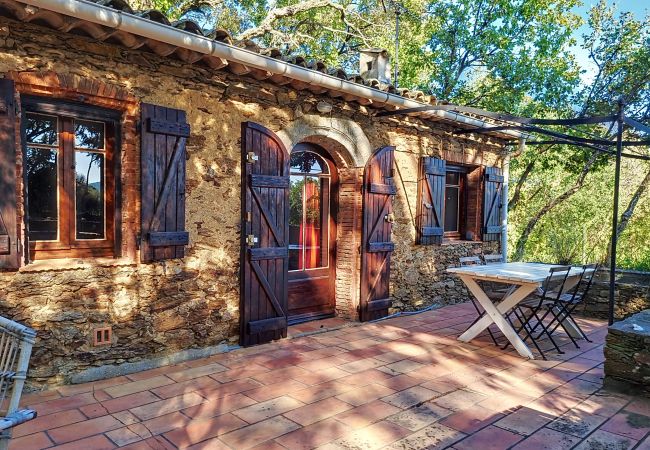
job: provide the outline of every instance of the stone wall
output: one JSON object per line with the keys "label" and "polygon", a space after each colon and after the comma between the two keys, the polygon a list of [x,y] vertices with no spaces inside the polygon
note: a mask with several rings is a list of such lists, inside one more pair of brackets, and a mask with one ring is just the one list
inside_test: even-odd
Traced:
{"label": "stone wall", "polygon": [[[424,247],[416,246],[414,222],[417,198],[418,159],[422,155],[434,155],[472,164],[500,165],[503,152],[502,142],[486,136],[455,137],[448,126],[406,118],[374,119],[366,107],[221,72],[99,42],[84,37],[64,34],[30,24],[23,24],[0,18],[0,75],[29,80],[25,84],[42,83],[46,92],[48,80],[64,77],[72,90],[101,83],[124,91],[138,103],[147,102],[185,110],[193,132],[187,145],[186,226],[191,238],[185,259],[145,265],[139,263],[135,241],[139,208],[137,197],[123,212],[123,222],[132,224],[126,232],[122,258],[111,260],[63,260],[35,262],[16,272],[0,273],[0,313],[34,327],[38,333],[30,375],[32,384],[69,382],[74,373],[108,364],[129,363],[190,349],[238,342],[240,219],[240,124],[248,120],[260,123],[294,144],[296,137],[318,143],[332,153],[340,167],[342,186],[339,198],[348,197],[339,229],[337,264],[337,310],[343,316],[355,318],[358,301],[359,232],[361,200],[359,180],[366,152],[387,145],[396,146],[398,192],[394,205],[397,221],[393,231],[396,248],[392,262],[391,283],[395,309],[415,309],[433,303],[456,303],[468,295],[460,282],[444,273],[444,269],[457,263],[458,256],[498,252],[498,244],[474,242]],[[139,137],[123,133],[130,141],[122,156],[134,178],[133,192],[139,192]],[[113,327],[113,342],[108,347],[92,347],[92,329],[103,326]],[[322,99],[334,105],[332,113],[321,117],[314,107]]]}
{"label": "stone wall", "polygon": [[[650,273],[625,270],[618,270],[616,273],[615,307],[614,314],[616,320],[624,319],[643,310],[650,309]],[[604,319],[608,318],[609,292],[609,270],[603,269],[598,273],[588,294],[582,314],[592,317],[602,318]]]}

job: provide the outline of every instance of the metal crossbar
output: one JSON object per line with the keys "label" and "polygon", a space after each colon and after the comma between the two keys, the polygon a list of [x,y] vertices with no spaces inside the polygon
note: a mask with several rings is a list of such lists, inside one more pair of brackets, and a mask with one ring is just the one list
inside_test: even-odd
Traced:
{"label": "metal crossbar", "polygon": [[32,349],[37,333],[32,329],[3,317],[0,317],[0,450],[6,450],[11,436],[11,429],[15,426],[30,420],[36,417],[36,411],[25,409],[19,410],[20,399],[24,385]]}

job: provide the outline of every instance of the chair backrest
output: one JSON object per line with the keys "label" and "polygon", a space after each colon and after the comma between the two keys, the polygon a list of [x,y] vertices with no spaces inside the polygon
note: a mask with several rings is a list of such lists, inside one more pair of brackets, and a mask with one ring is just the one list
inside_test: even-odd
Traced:
{"label": "chair backrest", "polygon": [[504,262],[503,257],[503,255],[499,254],[490,254],[488,255],[484,255],[483,258],[485,262],[485,264],[493,264],[502,263]]}
{"label": "chair backrest", "polygon": [[569,274],[572,268],[571,266],[558,266],[550,269],[549,275],[542,285],[542,295],[540,301],[551,300],[557,302],[562,294]]}
{"label": "chair backrest", "polygon": [[598,264],[588,264],[582,266],[583,269],[578,282],[576,286],[572,290],[572,301],[581,302],[583,301],[588,292],[591,287],[593,280],[598,269]]}
{"label": "chair backrest", "polygon": [[34,330],[23,325],[0,316],[0,411],[2,411],[2,419],[15,413],[18,408],[27,372],[32,348],[37,334]]}
{"label": "chair backrest", "polygon": [[459,258],[460,266],[463,267],[465,266],[480,265],[482,264],[480,258],[477,256],[470,256],[466,257],[461,257]]}

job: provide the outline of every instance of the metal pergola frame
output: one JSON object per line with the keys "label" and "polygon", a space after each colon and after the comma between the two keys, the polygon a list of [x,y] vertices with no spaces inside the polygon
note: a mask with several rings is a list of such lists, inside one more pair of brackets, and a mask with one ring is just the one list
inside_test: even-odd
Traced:
{"label": "metal pergola frame", "polygon": [[[618,223],[621,161],[623,157],[641,160],[650,161],[650,156],[641,155],[633,153],[623,152],[623,147],[650,146],[650,139],[627,141],[623,141],[623,134],[626,126],[644,134],[650,137],[650,126],[641,123],[630,118],[625,117],[623,100],[619,100],[616,113],[604,116],[583,117],[571,119],[545,119],[521,117],[504,113],[497,113],[471,107],[448,104],[444,105],[435,105],[381,112],[375,116],[380,117],[405,115],[430,111],[448,111],[471,116],[479,116],[495,120],[494,126],[478,128],[465,128],[456,130],[454,134],[479,134],[500,132],[508,130],[520,131],[527,134],[548,136],[550,139],[526,141],[526,145],[544,145],[557,144],[578,146],[615,157],[615,183],[613,199],[613,213],[611,243],[609,297],[609,325],[613,324],[614,320],[617,244],[618,238],[617,233]],[[541,126],[565,126],[569,127],[588,124],[611,124],[612,129],[616,125],[616,141],[595,137],[581,137],[546,129]]]}

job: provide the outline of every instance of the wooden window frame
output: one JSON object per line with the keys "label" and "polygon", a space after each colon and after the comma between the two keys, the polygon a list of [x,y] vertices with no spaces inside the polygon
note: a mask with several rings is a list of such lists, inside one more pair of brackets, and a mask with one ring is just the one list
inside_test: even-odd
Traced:
{"label": "wooden window frame", "polygon": [[[443,236],[445,240],[455,241],[466,240],[462,238],[465,234],[467,218],[467,178],[468,168],[463,166],[447,165],[446,167],[445,180],[445,192],[443,206]],[[446,190],[447,186],[446,179],[446,173],[450,173],[448,172],[459,173],[459,194],[458,217],[458,231],[448,231],[444,230],[444,224],[446,220]]]}
{"label": "wooden window frame", "polygon": [[[58,224],[59,237],[57,241],[29,241],[29,261],[48,259],[98,257],[119,257],[121,226],[120,131],[121,112],[101,107],[31,96],[22,96],[21,136],[22,151],[25,156],[27,147],[25,131],[26,115],[32,113],[54,116],[58,118],[58,130],[59,134],[58,151],[57,180],[59,217]],[[101,122],[105,124],[104,162],[105,170],[105,238],[100,240],[80,240],[76,238],[75,191],[75,177],[74,160],[76,150],[74,146],[74,119]],[[24,170],[24,212],[27,239],[29,218],[28,214],[27,171]]]}

